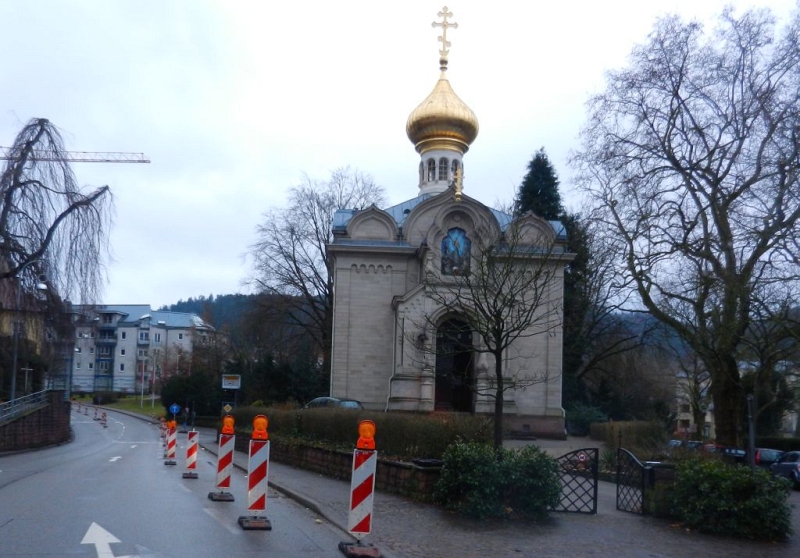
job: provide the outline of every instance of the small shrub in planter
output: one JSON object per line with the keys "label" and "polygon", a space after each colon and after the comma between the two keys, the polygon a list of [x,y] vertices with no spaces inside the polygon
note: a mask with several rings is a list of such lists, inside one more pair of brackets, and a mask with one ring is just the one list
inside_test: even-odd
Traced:
{"label": "small shrub in planter", "polygon": [[496,452],[491,445],[474,443],[455,443],[448,447],[443,456],[444,464],[434,494],[434,501],[462,514],[479,519],[517,515],[536,520],[546,518],[549,509],[557,504],[560,496],[557,462],[535,446],[528,446],[519,450],[500,450]]}
{"label": "small shrub in planter", "polygon": [[788,503],[789,487],[785,479],[774,477],[764,470],[752,471],[746,467],[726,464],[718,460],[708,459],[687,459],[677,465],[676,476],[670,500],[672,512],[685,526],[703,532],[765,541],[785,540],[792,532],[790,507]]}

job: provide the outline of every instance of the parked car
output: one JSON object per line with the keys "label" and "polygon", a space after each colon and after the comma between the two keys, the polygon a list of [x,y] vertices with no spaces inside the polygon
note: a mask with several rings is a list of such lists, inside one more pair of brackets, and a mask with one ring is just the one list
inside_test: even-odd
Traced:
{"label": "parked car", "polygon": [[333,408],[356,409],[363,409],[363,405],[359,401],[351,399],[342,399],[331,397],[318,397],[309,402],[303,407],[304,409],[319,408]]}
{"label": "parked car", "polygon": [[772,464],[777,462],[783,454],[783,451],[769,448],[755,448],[755,464],[760,467],[770,469]]}
{"label": "parked car", "polygon": [[788,479],[793,483],[795,488],[800,487],[800,451],[789,451],[780,456],[776,462],[771,465],[770,470],[774,475],[781,476]]}

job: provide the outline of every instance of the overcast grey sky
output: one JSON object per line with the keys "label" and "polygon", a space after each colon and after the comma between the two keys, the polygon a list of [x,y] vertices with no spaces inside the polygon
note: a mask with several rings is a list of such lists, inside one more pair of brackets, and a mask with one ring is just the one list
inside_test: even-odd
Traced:
{"label": "overcast grey sky", "polygon": [[[306,174],[323,180],[337,167],[349,165],[373,176],[393,204],[416,196],[418,155],[404,133],[407,116],[430,92],[438,78],[438,29],[430,27],[444,1],[331,1],[156,0],[116,1],[0,0],[0,48],[0,145],[10,146],[19,130],[31,117],[45,117],[61,128],[69,150],[142,152],[153,161],[148,165],[83,163],[72,166],[81,185],[110,185],[117,209],[111,239],[114,260],[108,264],[108,281],[102,303],[164,305],[190,297],[248,292],[242,285],[250,270],[244,257],[264,210],[284,204],[287,190]],[[559,174],[569,205],[580,203],[569,191],[570,173],[566,162],[585,117],[584,104],[590,94],[602,90],[604,71],[624,66],[633,45],[644,41],[658,15],[676,12],[705,22],[727,4],[716,0],[508,2],[454,0],[446,3],[460,27],[447,33],[451,44],[448,76],[455,91],[477,114],[481,130],[465,159],[465,193],[488,204],[511,199],[535,150],[544,146]],[[770,6],[780,18],[793,8],[794,0],[733,0],[734,7]]]}

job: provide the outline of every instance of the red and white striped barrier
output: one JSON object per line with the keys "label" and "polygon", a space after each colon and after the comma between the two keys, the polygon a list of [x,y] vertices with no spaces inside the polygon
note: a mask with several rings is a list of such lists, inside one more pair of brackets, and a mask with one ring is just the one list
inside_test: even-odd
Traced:
{"label": "red and white striped barrier", "polygon": [[353,470],[351,479],[350,502],[348,520],[348,530],[356,539],[355,543],[343,541],[339,543],[339,550],[349,558],[381,558],[381,551],[372,545],[364,545],[360,539],[372,531],[372,517],[377,455],[375,440],[376,427],[374,422],[370,420],[362,420],[358,426],[359,436],[353,456]]}
{"label": "red and white striped barrier", "polygon": [[88,416],[88,410],[89,406],[88,404],[84,406],[84,415],[87,416]]}
{"label": "red and white striped barrier", "polygon": [[94,419],[92,420],[100,420],[100,418],[98,414],[98,409],[95,405],[94,410]]}
{"label": "red and white striped barrier", "polygon": [[177,442],[177,429],[173,427],[168,429],[167,436],[167,440],[166,455],[167,461],[163,464],[168,465],[176,465],[175,456],[176,458]]}
{"label": "red and white striped barrier", "polygon": [[216,485],[220,492],[210,492],[208,495],[209,499],[216,501],[234,501],[233,495],[223,489],[230,489],[231,475],[233,464],[233,455],[235,440],[235,435],[231,434],[219,434],[219,440]]}
{"label": "red and white striped barrier", "polygon": [[353,459],[353,470],[351,482],[350,503],[348,521],[348,530],[356,539],[360,539],[371,532],[371,527],[376,466],[377,462],[377,452],[373,450],[367,450],[355,449]]}
{"label": "red and white striped barrier", "polygon": [[197,465],[198,443],[199,432],[193,430],[188,432],[187,437],[186,472],[183,473],[182,478],[193,479],[197,479],[198,475],[196,471]]}
{"label": "red and white striped barrier", "polygon": [[107,416],[106,412],[102,412],[101,418],[101,422],[103,426],[103,428],[107,428]]}
{"label": "red and white striped barrier", "polygon": [[269,457],[270,444],[269,440],[254,440],[250,441],[249,448],[248,471],[248,512],[252,515],[239,517],[238,522],[243,529],[254,529],[271,530],[271,523],[267,518],[261,515],[266,509],[266,503],[268,483]]}

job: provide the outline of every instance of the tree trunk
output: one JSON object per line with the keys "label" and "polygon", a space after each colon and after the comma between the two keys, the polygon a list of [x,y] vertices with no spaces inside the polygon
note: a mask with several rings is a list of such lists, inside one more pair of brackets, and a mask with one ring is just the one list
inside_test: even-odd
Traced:
{"label": "tree trunk", "polygon": [[717,443],[730,446],[740,447],[741,442],[742,410],[743,394],[738,379],[738,368],[734,358],[725,358],[712,370],[714,413],[714,417]]}
{"label": "tree trunk", "polygon": [[495,450],[499,450],[502,446],[503,442],[503,418],[504,396],[504,389],[502,369],[502,352],[494,353],[495,359],[496,391],[494,415],[494,433],[493,440]]}

